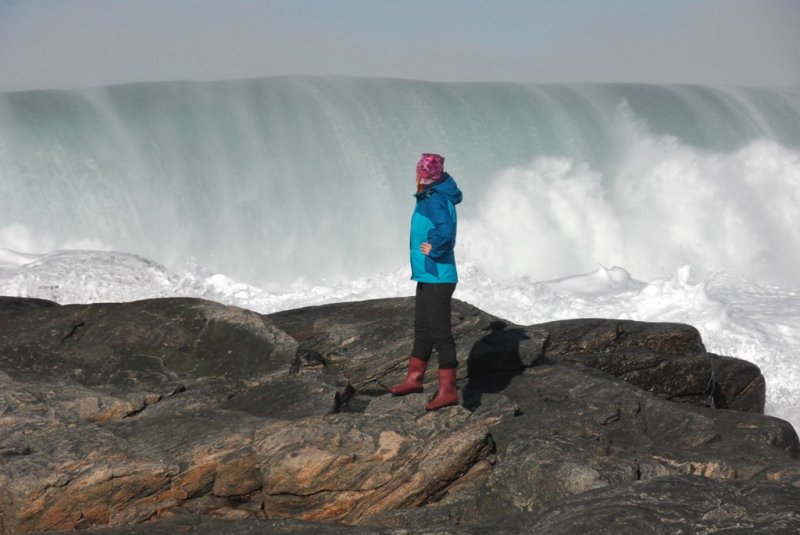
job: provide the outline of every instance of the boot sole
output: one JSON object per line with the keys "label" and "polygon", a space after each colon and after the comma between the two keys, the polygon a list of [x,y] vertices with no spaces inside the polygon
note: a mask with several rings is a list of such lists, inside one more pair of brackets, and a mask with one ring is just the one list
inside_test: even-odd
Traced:
{"label": "boot sole", "polygon": [[433,411],[438,410],[445,407],[451,406],[455,406],[459,405],[459,401],[457,399],[456,401],[448,403],[442,405],[438,405],[433,407],[426,405],[426,411]]}
{"label": "boot sole", "polygon": [[389,391],[394,397],[399,397],[414,393],[421,393],[423,392],[423,388],[417,388],[419,389],[408,390],[410,391],[394,392]]}

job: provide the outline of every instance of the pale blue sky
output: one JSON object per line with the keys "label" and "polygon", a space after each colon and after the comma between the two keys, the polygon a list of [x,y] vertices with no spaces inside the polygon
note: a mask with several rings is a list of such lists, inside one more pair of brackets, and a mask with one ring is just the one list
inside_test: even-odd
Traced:
{"label": "pale blue sky", "polygon": [[374,76],[454,81],[709,83],[741,85],[800,85],[800,0],[239,0],[0,0],[0,91],[39,88],[91,86],[142,81],[188,79],[231,79],[293,74]]}

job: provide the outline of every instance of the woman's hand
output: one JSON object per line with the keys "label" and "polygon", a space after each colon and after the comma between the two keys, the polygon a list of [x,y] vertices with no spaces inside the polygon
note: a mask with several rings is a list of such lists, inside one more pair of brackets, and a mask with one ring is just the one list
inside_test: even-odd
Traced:
{"label": "woman's hand", "polygon": [[432,247],[430,243],[424,242],[425,243],[421,243],[420,250],[424,255],[428,255]]}

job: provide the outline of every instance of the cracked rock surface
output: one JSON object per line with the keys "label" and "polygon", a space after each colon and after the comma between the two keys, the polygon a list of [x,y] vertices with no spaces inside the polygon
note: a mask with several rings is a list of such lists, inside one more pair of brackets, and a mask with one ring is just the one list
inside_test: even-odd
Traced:
{"label": "cracked rock surface", "polygon": [[461,405],[426,414],[423,406],[435,389],[435,369],[428,373],[425,393],[396,398],[385,394],[385,387],[401,380],[412,341],[413,299],[387,299],[304,308],[266,316],[198,299],[157,299],[127,303],[60,306],[43,300],[0,298],[0,532],[10,535],[83,529],[103,534],[178,533],[621,533],[776,533],[800,531],[800,444],[789,423],[763,415],[765,384],[756,365],[707,352],[697,331],[688,325],[599,319],[569,320],[529,326],[516,325],[454,300],[452,323],[458,351]]}

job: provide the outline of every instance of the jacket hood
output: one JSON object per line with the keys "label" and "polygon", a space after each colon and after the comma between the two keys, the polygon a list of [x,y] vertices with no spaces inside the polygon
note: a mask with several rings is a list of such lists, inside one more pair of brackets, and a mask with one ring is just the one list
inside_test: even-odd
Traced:
{"label": "jacket hood", "polygon": [[440,180],[429,186],[419,193],[415,194],[418,198],[423,198],[431,195],[434,191],[445,196],[454,205],[458,204],[463,200],[463,195],[461,191],[457,186],[455,180],[448,174],[444,172],[444,177]]}

